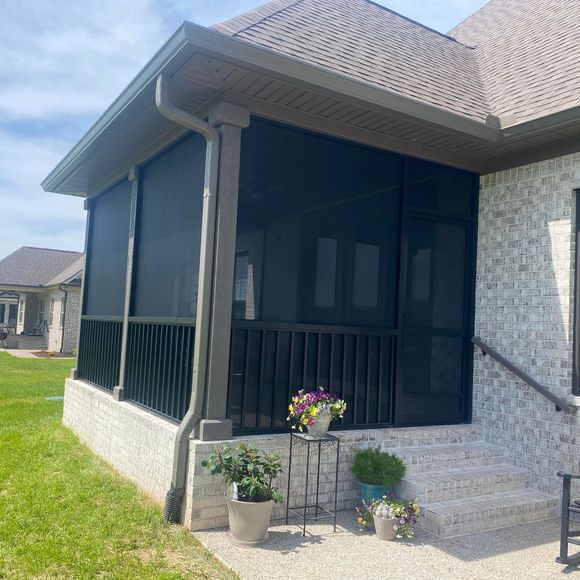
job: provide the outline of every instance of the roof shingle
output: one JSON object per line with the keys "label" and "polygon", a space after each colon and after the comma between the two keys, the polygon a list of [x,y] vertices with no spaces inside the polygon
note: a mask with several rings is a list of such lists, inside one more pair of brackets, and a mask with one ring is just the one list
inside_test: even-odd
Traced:
{"label": "roof shingle", "polygon": [[25,246],[20,248],[0,261],[0,285],[41,287],[63,283],[83,268],[83,253],[77,252],[29,247]]}
{"label": "roof shingle", "polygon": [[402,95],[481,121],[485,120],[489,107],[476,61],[476,51],[447,36],[425,27],[368,0],[276,0],[255,10],[213,27],[218,31],[325,68]]}

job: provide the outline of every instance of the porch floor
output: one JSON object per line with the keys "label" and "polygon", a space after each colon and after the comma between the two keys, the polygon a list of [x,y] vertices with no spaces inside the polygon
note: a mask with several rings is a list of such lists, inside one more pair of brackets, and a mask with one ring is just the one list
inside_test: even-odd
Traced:
{"label": "porch floor", "polygon": [[247,580],[278,579],[304,575],[321,580],[375,578],[451,579],[541,579],[562,578],[563,574],[577,571],[555,563],[559,551],[559,520],[551,520],[526,524],[444,540],[420,529],[412,541],[382,542],[372,533],[359,531],[351,511],[339,513],[339,526],[335,534],[329,525],[311,525],[307,529],[310,533],[304,538],[297,526],[287,526],[277,520],[270,528],[270,538],[261,547],[253,549],[235,547],[227,539],[225,529],[197,532],[193,534],[220,559]]}

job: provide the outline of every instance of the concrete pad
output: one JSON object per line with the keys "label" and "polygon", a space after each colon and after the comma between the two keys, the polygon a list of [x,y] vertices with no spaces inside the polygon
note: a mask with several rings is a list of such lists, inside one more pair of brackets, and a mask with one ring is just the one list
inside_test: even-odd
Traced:
{"label": "concrete pad", "polygon": [[23,349],[2,349],[0,352],[5,352],[16,358],[39,358],[33,353],[37,351],[34,351]]}
{"label": "concrete pad", "polygon": [[193,534],[222,561],[236,571],[246,580],[269,580],[305,577],[319,580],[392,579],[411,578],[418,580],[499,580],[508,579],[545,580],[560,578],[569,573],[580,578],[580,572],[555,563],[559,551],[559,520],[552,520],[522,525],[445,540],[440,539],[420,529],[413,540],[386,542],[380,540],[372,533],[359,531],[352,512],[340,512],[337,532],[333,533],[331,526],[324,524],[308,526],[305,538],[297,526],[286,526],[279,522],[272,522],[269,540],[259,547],[250,549],[235,547],[228,541],[225,529],[197,532]]}

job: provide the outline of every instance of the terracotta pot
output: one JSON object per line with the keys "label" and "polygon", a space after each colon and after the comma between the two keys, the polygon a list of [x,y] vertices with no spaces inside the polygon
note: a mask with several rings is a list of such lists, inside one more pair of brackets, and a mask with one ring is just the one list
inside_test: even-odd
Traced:
{"label": "terracotta pot", "polygon": [[398,518],[384,518],[376,517],[373,518],[376,534],[379,539],[387,541],[393,541],[396,537],[397,531],[395,527],[398,523]]}
{"label": "terracotta pot", "polygon": [[226,502],[228,510],[230,529],[230,539],[234,544],[242,546],[252,546],[260,544],[268,538],[268,531],[272,509],[274,504],[273,500],[262,502],[244,502],[232,499],[226,496]]}
{"label": "terracotta pot", "polygon": [[311,436],[317,438],[324,437],[327,435],[329,427],[331,420],[331,416],[329,412],[321,414],[317,417],[313,425],[308,425],[308,431]]}

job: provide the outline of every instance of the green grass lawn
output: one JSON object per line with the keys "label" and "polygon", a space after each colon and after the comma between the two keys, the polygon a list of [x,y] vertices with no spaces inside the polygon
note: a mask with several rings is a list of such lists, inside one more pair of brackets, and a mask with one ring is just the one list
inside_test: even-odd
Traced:
{"label": "green grass lawn", "polygon": [[63,385],[72,365],[71,360],[18,359],[0,351],[0,578],[211,578],[236,578],[234,574],[220,564],[183,528],[164,524],[159,508],[97,457],[61,424],[62,402],[46,401],[47,396],[63,395]]}

